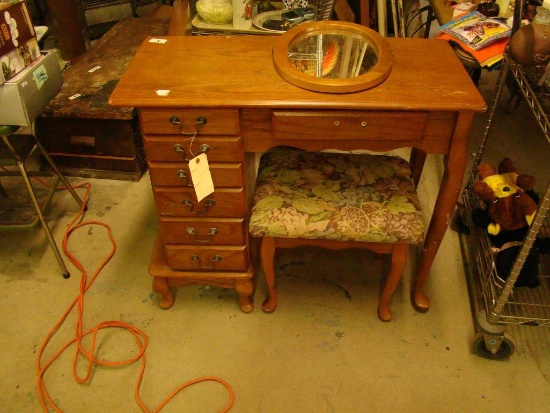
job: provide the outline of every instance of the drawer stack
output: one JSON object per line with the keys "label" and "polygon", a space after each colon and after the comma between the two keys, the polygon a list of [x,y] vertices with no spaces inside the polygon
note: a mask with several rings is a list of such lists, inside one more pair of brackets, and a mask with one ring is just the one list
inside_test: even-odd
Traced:
{"label": "drawer stack", "polygon": [[[162,245],[167,266],[173,271],[170,276],[200,280],[205,284],[212,280],[242,278],[242,273],[250,274],[243,278],[251,278],[246,217],[247,213],[244,166],[244,153],[242,139],[239,135],[239,112],[234,109],[141,109],[140,116],[144,144],[159,221],[159,241]],[[201,153],[206,153],[215,189],[213,193],[199,202],[196,196],[188,164],[190,160]],[[218,284],[227,286],[227,280]]]}

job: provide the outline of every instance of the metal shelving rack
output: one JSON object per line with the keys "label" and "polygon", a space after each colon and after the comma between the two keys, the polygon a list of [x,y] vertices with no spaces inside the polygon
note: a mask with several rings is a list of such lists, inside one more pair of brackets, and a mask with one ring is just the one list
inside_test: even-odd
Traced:
{"label": "metal shelving rack", "polygon": [[[540,253],[539,266],[540,286],[533,289],[527,288],[513,288],[526,259],[537,238],[550,238],[550,221],[548,212],[550,207],[550,183],[541,198],[537,212],[522,245],[507,279],[503,280],[498,276],[489,240],[485,229],[476,226],[472,221],[472,213],[475,208],[485,208],[479,198],[470,191],[471,185],[477,178],[476,168],[480,163],[490,133],[495,111],[508,76],[513,79],[550,145],[550,88],[544,80],[544,67],[526,68],[515,63],[506,52],[495,88],[484,133],[463,197],[463,206],[462,216],[469,228],[472,242],[468,243],[468,252],[476,263],[478,280],[469,279],[469,286],[479,329],[473,344],[474,352],[489,359],[505,359],[515,351],[513,341],[505,335],[505,324],[518,324],[550,327],[550,255]],[[515,7],[514,20],[519,22],[522,14],[522,0],[516,0]],[[514,26],[513,33],[518,29]]]}

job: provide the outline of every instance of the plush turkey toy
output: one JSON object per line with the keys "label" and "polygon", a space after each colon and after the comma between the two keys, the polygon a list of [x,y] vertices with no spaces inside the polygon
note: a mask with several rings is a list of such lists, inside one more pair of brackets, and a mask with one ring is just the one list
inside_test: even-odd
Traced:
{"label": "plush turkey toy", "polygon": [[489,234],[496,235],[502,230],[516,230],[531,224],[537,209],[537,204],[532,197],[525,192],[531,190],[535,184],[534,176],[523,174],[519,174],[510,158],[505,158],[500,162],[497,173],[491,165],[481,164],[477,167],[480,180],[473,184],[472,190],[479,198],[488,204],[488,212],[492,222],[487,227]]}
{"label": "plush turkey toy", "polygon": [[[498,275],[502,279],[507,279],[536,211],[539,199],[533,188],[535,180],[531,175],[519,174],[509,158],[504,158],[499,165],[498,174],[490,164],[479,164],[478,171],[480,180],[473,184],[472,190],[481,200],[485,201],[486,209],[477,208],[473,211],[472,218],[475,225],[486,229],[495,255],[495,263]],[[541,284],[538,277],[539,269],[539,248],[536,246],[530,250],[514,286],[535,288]]]}

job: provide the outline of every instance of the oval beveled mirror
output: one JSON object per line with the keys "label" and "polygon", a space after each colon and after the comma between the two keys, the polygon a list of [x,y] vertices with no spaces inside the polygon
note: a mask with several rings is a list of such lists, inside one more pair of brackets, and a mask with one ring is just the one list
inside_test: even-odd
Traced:
{"label": "oval beveled mirror", "polygon": [[329,93],[345,93],[354,92],[371,88],[383,82],[390,74],[393,61],[393,53],[387,40],[375,31],[366,27],[352,23],[336,21],[318,21],[299,25],[291,29],[281,36],[273,50],[273,59],[275,67],[280,76],[290,83],[299,87],[313,91]]}

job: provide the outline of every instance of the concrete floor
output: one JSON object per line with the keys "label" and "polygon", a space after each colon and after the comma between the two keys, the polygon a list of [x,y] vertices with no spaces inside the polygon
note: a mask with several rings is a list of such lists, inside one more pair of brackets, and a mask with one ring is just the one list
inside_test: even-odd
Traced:
{"label": "concrete floor", "polygon": [[[142,331],[149,339],[144,377],[139,394],[147,409],[153,411],[170,392],[187,381],[213,375],[228,382],[235,395],[232,413],[327,412],[547,412],[550,401],[550,330],[541,327],[511,326],[507,329],[517,348],[507,361],[491,361],[475,355],[471,349],[475,331],[458,234],[449,229],[431,270],[426,291],[433,301],[429,312],[420,315],[410,306],[409,293],[416,256],[413,249],[405,274],[392,302],[394,321],[382,324],[376,316],[377,295],[388,260],[375,260],[371,254],[355,250],[328,254],[310,248],[285,252],[278,261],[279,306],[274,314],[264,314],[260,307],[266,291],[261,274],[257,279],[254,310],[250,315],[239,312],[234,291],[204,286],[178,287],[174,306],[168,310],[160,310],[147,268],[158,227],[148,174],[138,182],[70,178],[72,183],[91,182],[92,190],[84,221],[99,221],[111,227],[117,246],[117,252],[85,295],[83,330],[88,330],[107,320],[123,321]],[[33,231],[0,233],[0,412],[37,412],[41,410],[36,385],[36,358],[44,339],[78,294],[81,275],[70,263],[71,279],[64,279],[40,228]],[[90,381],[83,385],[76,383],[70,372],[75,346],[71,345],[45,374],[45,387],[60,409],[67,412],[140,412],[133,395],[140,368],[140,362],[120,367],[94,366]],[[505,100],[497,113],[495,136],[487,151],[487,160],[495,163],[503,156],[512,156],[522,171],[537,175],[543,191],[549,178],[549,147],[523,103],[512,115],[504,112]],[[220,383],[205,382],[186,388],[162,412],[219,412],[228,404],[229,394]],[[93,222],[73,233],[68,244],[71,252],[83,262],[90,278],[111,247],[104,228]],[[125,329],[104,329],[98,336],[96,355],[103,360],[125,360],[139,353],[135,340]],[[77,205],[65,190],[56,194],[46,217],[60,246],[67,225],[78,210]],[[440,157],[429,157],[418,193],[428,217],[442,171]],[[46,348],[41,363],[45,364],[64,344],[74,339],[77,318],[74,309]],[[484,125],[485,115],[476,116],[471,145],[473,154]],[[484,73],[479,87],[489,100],[495,75]],[[82,358],[76,370],[84,377],[86,366]],[[90,336],[82,341],[87,349],[90,345]]]}

